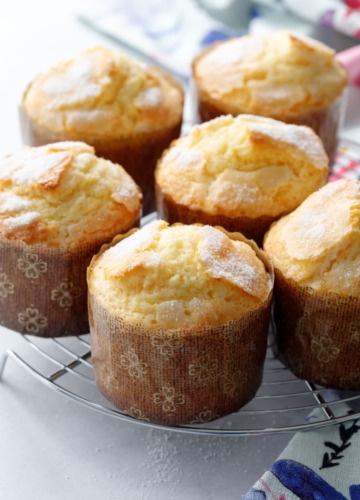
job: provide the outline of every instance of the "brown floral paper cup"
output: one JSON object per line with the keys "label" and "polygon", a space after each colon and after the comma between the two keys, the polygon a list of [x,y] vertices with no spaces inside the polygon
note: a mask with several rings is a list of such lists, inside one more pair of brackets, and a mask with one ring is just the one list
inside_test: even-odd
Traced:
{"label": "brown floral paper cup", "polygon": [[[98,302],[95,296],[89,293],[89,313],[93,364],[97,383],[104,396],[123,412],[135,418],[154,423],[167,425],[196,424],[208,422],[237,410],[253,397],[261,383],[266,350],[272,292],[264,303],[241,319],[216,327],[171,330],[161,329],[148,329],[141,325],[131,325],[126,323],[123,318],[112,315]],[[271,265],[265,260],[265,264],[272,279]],[[99,256],[95,256],[89,270],[96,262]],[[262,258],[263,252],[257,250],[258,255]]]}
{"label": "brown floral paper cup", "polygon": [[160,131],[137,133],[130,137],[120,137],[115,140],[106,140],[93,137],[67,133],[55,133],[35,123],[21,106],[20,111],[20,121],[23,143],[30,146],[38,146],[61,141],[83,141],[93,146],[97,156],[107,159],[122,166],[130,175],[140,187],[143,193],[143,211],[145,215],[155,210],[154,173],[157,160],[173,139],[179,138],[181,127],[181,121],[170,127],[165,125]]}
{"label": "brown floral paper cup", "polygon": [[86,271],[93,255],[97,253],[101,247],[100,243],[79,246],[76,250],[72,251],[59,248],[52,248],[41,244],[29,245],[23,242],[10,240],[4,237],[0,237],[0,324],[23,334],[28,334],[41,337],[56,337],[89,333],[87,305],[87,294]]}
{"label": "brown floral paper cup", "polygon": [[280,360],[293,371],[296,376],[330,388],[349,390],[360,390],[360,299],[356,297],[346,297],[333,293],[319,293],[308,287],[299,286],[294,280],[287,279],[276,269],[275,297],[276,353]]}

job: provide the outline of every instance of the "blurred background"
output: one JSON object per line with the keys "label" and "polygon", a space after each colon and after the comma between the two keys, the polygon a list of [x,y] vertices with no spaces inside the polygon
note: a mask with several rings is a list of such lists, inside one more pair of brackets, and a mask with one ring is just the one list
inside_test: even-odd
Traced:
{"label": "blurred background", "polygon": [[[289,440],[291,435],[239,437],[192,436],[150,429],[100,415],[49,390],[10,360],[0,386],[0,500],[82,499],[171,500],[234,500],[240,498],[278,455]],[[18,106],[26,86],[40,72],[94,44],[105,44],[111,47],[125,50],[144,60],[155,62],[177,75],[188,89],[191,60],[202,47],[216,40],[245,33],[264,33],[283,28],[320,39],[339,52],[360,42],[360,6],[357,0],[345,2],[330,0],[257,0],[111,0],[76,2],[72,0],[2,1],[0,12],[0,156],[16,151],[21,145],[18,117]],[[360,93],[355,86],[351,87],[343,137],[360,142]],[[21,341],[17,334],[0,328],[0,352],[10,347],[16,350]],[[185,120],[189,125],[194,119],[190,99],[186,103]]]}

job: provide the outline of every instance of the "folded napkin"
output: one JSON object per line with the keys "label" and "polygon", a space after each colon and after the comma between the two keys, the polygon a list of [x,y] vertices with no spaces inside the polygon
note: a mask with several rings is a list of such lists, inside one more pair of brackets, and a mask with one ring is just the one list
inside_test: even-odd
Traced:
{"label": "folded napkin", "polygon": [[[291,500],[295,499],[318,500],[360,500],[360,419],[354,420],[309,431],[297,433],[279,457],[243,498],[243,500]],[[343,414],[350,413],[349,407],[341,403],[336,411]],[[323,410],[317,409],[309,418],[313,421],[318,420]]]}

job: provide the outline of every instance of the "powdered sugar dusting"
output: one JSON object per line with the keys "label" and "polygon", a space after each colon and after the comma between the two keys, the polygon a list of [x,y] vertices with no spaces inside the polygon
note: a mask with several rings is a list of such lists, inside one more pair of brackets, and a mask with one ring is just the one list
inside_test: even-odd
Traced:
{"label": "powdered sugar dusting", "polygon": [[359,202],[360,188],[357,194],[349,195],[348,185],[352,181],[346,179],[327,184],[323,188],[309,196],[305,202],[285,220],[282,232],[288,254],[297,259],[317,259],[332,252],[336,248],[341,246],[359,222],[355,222],[353,207]]}
{"label": "powdered sugar dusting", "polygon": [[3,221],[3,225],[6,229],[11,230],[12,230],[28,226],[39,219],[40,218],[40,214],[36,212],[28,212],[28,213],[13,217],[8,218]]}
{"label": "powdered sugar dusting", "polygon": [[139,206],[139,194],[134,184],[128,178],[124,176],[123,182],[111,196],[112,199],[117,203],[125,205],[127,209],[131,211],[136,210]]}
{"label": "powdered sugar dusting", "polygon": [[65,105],[70,105],[83,102],[89,99],[98,97],[101,93],[104,86],[108,84],[110,80],[108,75],[100,75],[97,79],[95,71],[97,64],[97,59],[95,54],[84,54],[72,62],[64,72],[60,74],[47,79],[42,86],[42,91],[53,98],[49,106],[50,108]]}
{"label": "powdered sugar dusting", "polygon": [[80,88],[88,83],[92,75],[92,70],[94,62],[94,58],[88,54],[76,59],[68,68],[64,73],[59,76],[55,76],[46,80],[42,87],[43,92],[51,95],[55,95],[70,92],[76,88]]}
{"label": "powdered sugar dusting", "polygon": [[293,96],[294,92],[294,84],[277,84],[272,86],[260,87],[253,90],[255,94],[257,99],[264,101],[271,102],[281,102],[289,99]]}
{"label": "powdered sugar dusting", "polygon": [[242,257],[228,240],[226,236],[217,230],[209,226],[205,226],[201,231],[204,239],[199,245],[199,258],[205,264],[207,272],[214,278],[221,278],[233,284],[242,289],[247,293],[253,296],[260,296],[263,291],[257,286],[258,282],[258,274],[256,269],[247,262]]}
{"label": "powdered sugar dusting", "polygon": [[171,163],[178,169],[185,169],[191,166],[198,165],[202,165],[205,163],[205,159],[201,151],[196,148],[192,148],[188,150],[184,150],[180,148],[175,146],[167,153],[163,159],[163,161]]}
{"label": "powdered sugar dusting", "polygon": [[20,211],[24,209],[27,209],[31,207],[31,202],[12,193],[8,192],[9,193],[2,193],[0,196],[0,213],[10,213]]}
{"label": "powdered sugar dusting", "polygon": [[160,87],[151,87],[140,92],[136,99],[135,104],[140,107],[145,107],[154,108],[160,105],[162,100],[162,91]]}
{"label": "powdered sugar dusting", "polygon": [[19,183],[33,182],[40,179],[43,175],[59,165],[64,162],[71,160],[71,157],[68,152],[56,152],[48,155],[39,157],[28,161],[22,164],[13,172],[12,177],[13,181]]}
{"label": "powdered sugar dusting", "polygon": [[56,109],[60,108],[64,106],[72,106],[80,104],[95,99],[101,95],[102,90],[102,86],[96,83],[88,83],[82,87],[76,88],[75,86],[73,93],[59,93],[55,94],[53,98],[47,105],[47,109]]}
{"label": "powdered sugar dusting", "polygon": [[260,55],[264,48],[264,41],[259,37],[241,37],[243,38],[234,39],[224,42],[209,53],[204,59],[209,64],[226,65],[240,63],[245,60],[249,60],[255,58]]}
{"label": "powdered sugar dusting", "polygon": [[68,126],[71,126],[93,124],[95,123],[100,126],[104,124],[109,122],[113,117],[113,111],[110,109],[74,109],[72,110],[68,110],[66,118]]}
{"label": "powdered sugar dusting", "polygon": [[186,321],[186,318],[184,308],[183,301],[177,300],[172,300],[168,301],[165,301],[159,304],[156,310],[156,320],[165,328],[176,328],[177,325],[182,324]]}
{"label": "powdered sugar dusting", "polygon": [[[318,213],[311,213],[305,210],[300,210],[297,214],[296,219],[296,223],[291,232],[291,238],[285,242],[289,254],[298,259],[317,258],[323,254],[326,248],[325,243],[332,231],[330,226],[332,223],[326,216]],[[336,239],[331,243],[336,243]]]}
{"label": "powdered sugar dusting", "polygon": [[103,255],[101,262],[105,267],[113,267],[119,262],[126,259],[130,256],[132,256],[139,251],[143,251],[150,246],[152,242],[160,230],[168,225],[163,221],[157,220],[143,227],[141,230],[137,231],[129,237],[122,240],[114,246],[107,250]]}
{"label": "powdered sugar dusting", "polygon": [[328,164],[328,160],[321,144],[317,139],[315,134],[310,128],[306,127],[288,124],[284,124],[280,122],[266,123],[261,123],[260,121],[256,123],[249,122],[246,127],[251,131],[260,133],[278,141],[293,145],[306,154],[313,163],[315,167],[321,168]]}

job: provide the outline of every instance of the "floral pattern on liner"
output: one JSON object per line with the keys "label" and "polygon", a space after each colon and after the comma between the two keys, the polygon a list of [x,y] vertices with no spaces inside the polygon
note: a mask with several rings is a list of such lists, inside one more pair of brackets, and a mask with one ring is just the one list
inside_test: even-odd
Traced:
{"label": "floral pattern on liner", "polygon": [[134,379],[138,379],[142,377],[147,373],[147,368],[148,368],[147,364],[141,361],[136,353],[134,349],[130,348],[127,353],[120,356],[120,362],[122,367],[126,370],[130,377]]}
{"label": "floral pattern on liner", "polygon": [[223,337],[225,341],[231,344],[233,344],[238,343],[241,339],[241,337],[237,331],[227,330],[223,333]]}
{"label": "floral pattern on liner", "polygon": [[4,273],[2,269],[0,269],[0,299],[4,299],[9,295],[14,293],[14,285],[10,280],[5,272]]}
{"label": "floral pattern on liner", "polygon": [[150,422],[151,421],[147,418],[146,417],[141,410],[133,406],[131,406],[129,410],[124,412],[126,414],[136,419],[146,422]]}
{"label": "floral pattern on liner", "polygon": [[[321,293],[307,287],[299,286],[294,280],[286,279],[278,269],[276,273],[275,298],[275,308],[274,315],[276,326],[275,338],[276,342],[275,350],[278,358],[299,377],[332,389],[360,390],[360,386],[349,380],[349,372],[360,372],[360,358],[356,349],[359,336],[360,316],[360,298],[353,296],[344,296],[333,292]],[[297,359],[301,364],[301,368],[295,364]]]}
{"label": "floral pattern on liner", "polygon": [[25,252],[23,256],[18,259],[17,264],[17,268],[25,274],[25,277],[31,280],[36,280],[43,274],[47,273],[47,263],[40,258],[37,254]]}
{"label": "floral pattern on liner", "polygon": [[25,328],[26,332],[31,333],[38,333],[42,329],[46,327],[48,323],[47,318],[41,314],[38,310],[32,306],[30,306],[23,311],[18,314],[18,322]]}
{"label": "floral pattern on liner", "polygon": [[110,367],[106,364],[103,368],[101,375],[102,383],[107,387],[109,387],[116,390],[119,388],[119,383],[118,379],[113,376],[113,373]]}
{"label": "floral pattern on liner", "polygon": [[[42,244],[30,245],[20,241],[10,240],[0,235],[0,324],[23,334],[30,334],[42,337],[56,337],[85,334],[89,332],[87,298],[86,270],[92,257],[99,249],[99,244],[85,244],[75,249],[68,249],[57,247],[48,247]],[[44,320],[34,320],[32,311],[28,320],[24,318],[30,315],[26,312],[28,308],[37,310],[41,316],[46,317],[46,326]]]}
{"label": "floral pattern on liner", "polygon": [[173,334],[166,333],[160,336],[151,336],[151,342],[152,346],[163,356],[168,357],[172,356],[181,350],[183,346],[183,342]]}
{"label": "floral pattern on liner", "polygon": [[177,393],[174,387],[163,386],[158,392],[153,394],[153,400],[156,405],[160,405],[164,413],[172,413],[176,412],[177,407],[185,404],[185,397],[183,394]]}
{"label": "floral pattern on liner", "polygon": [[223,390],[224,394],[232,398],[235,398],[240,388],[246,384],[248,380],[248,376],[247,373],[243,373],[238,369],[231,373],[231,374],[225,381],[223,386]]}
{"label": "floral pattern on liner", "polygon": [[355,342],[360,343],[360,323],[358,322],[354,322],[350,324],[349,332],[351,337],[351,340]]}
{"label": "floral pattern on liner", "polygon": [[320,338],[316,339],[312,339],[311,344],[311,350],[316,356],[317,360],[321,363],[328,363],[334,360],[339,356],[340,350],[335,344],[333,340],[329,337],[325,336],[321,336]]}
{"label": "floral pattern on liner", "polygon": [[201,383],[215,382],[217,378],[219,369],[219,364],[217,359],[212,359],[209,354],[205,354],[197,359],[194,363],[190,364],[188,369],[190,377],[194,378],[197,382]]}
{"label": "floral pattern on liner", "polygon": [[62,283],[56,288],[51,291],[51,300],[57,302],[61,308],[66,308],[70,307],[74,304],[74,300],[80,296],[81,292],[80,288],[75,285],[71,281]]}
{"label": "floral pattern on liner", "polygon": [[210,422],[215,419],[220,418],[220,415],[214,414],[212,410],[208,409],[201,412],[199,414],[197,418],[190,422],[192,424],[202,424]]}
{"label": "floral pattern on liner", "polygon": [[339,383],[339,387],[342,388],[347,389],[350,387],[358,388],[360,385],[360,372],[350,371],[348,375],[345,377],[340,378]]}

